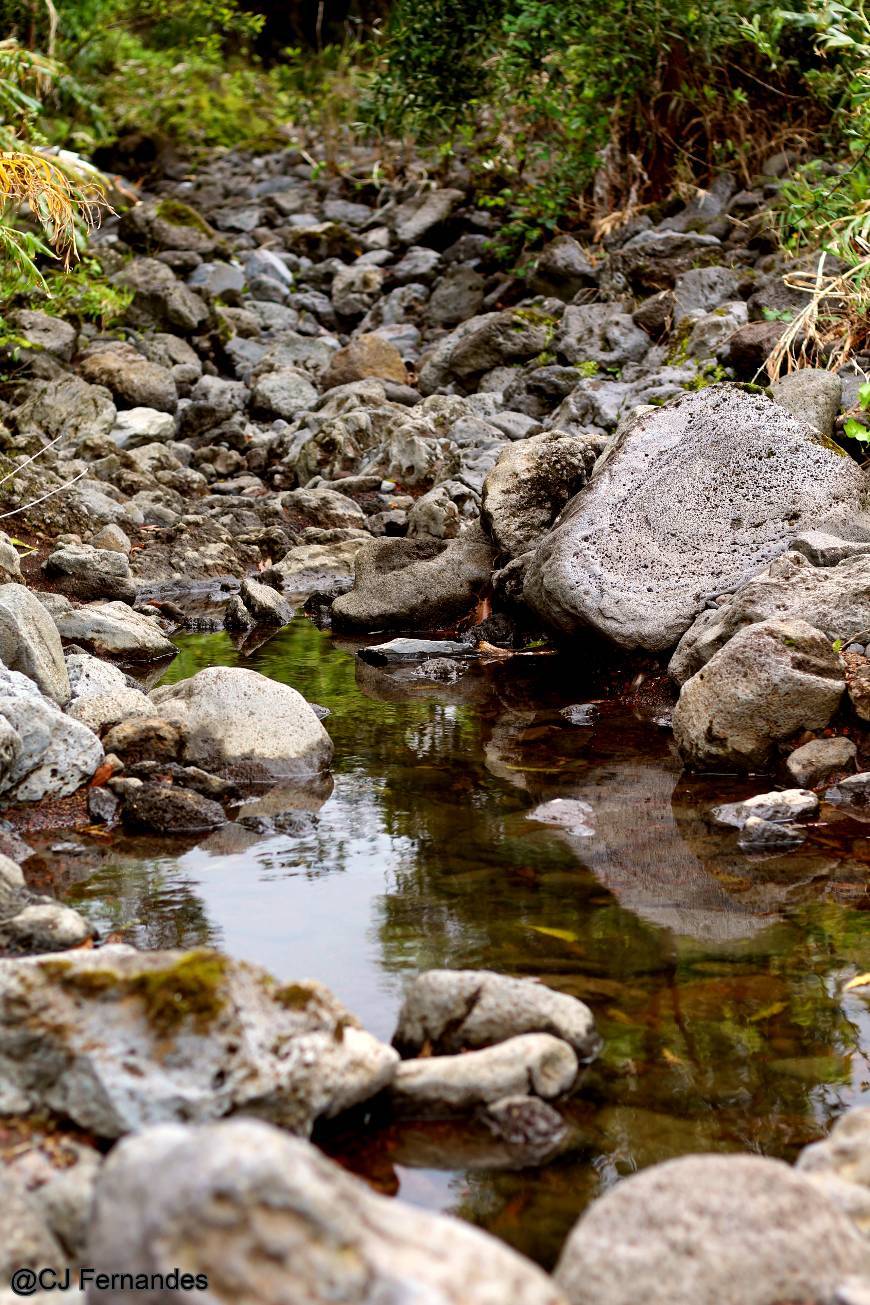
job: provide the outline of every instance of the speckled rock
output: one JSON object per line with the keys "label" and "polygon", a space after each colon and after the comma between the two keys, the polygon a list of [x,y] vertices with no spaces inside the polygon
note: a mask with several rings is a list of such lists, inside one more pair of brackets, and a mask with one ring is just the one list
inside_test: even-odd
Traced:
{"label": "speckled rock", "polygon": [[527,1033],[509,1039],[496,1045],[454,1056],[429,1056],[400,1062],[389,1090],[392,1107],[404,1114],[422,1117],[443,1116],[465,1112],[507,1096],[524,1093],[550,1099],[569,1093],[577,1077],[578,1063],[574,1050],[561,1039],[545,1033]]}
{"label": "speckled rock", "polygon": [[485,527],[501,551],[509,557],[515,557],[537,545],[565,505],[587,482],[595,462],[602,449],[602,441],[595,437],[569,436],[558,430],[550,430],[510,444],[500,453],[494,466],[484,479],[481,503],[481,517]]}
{"label": "speckled rock", "polygon": [[9,669],[21,672],[33,681],[45,695],[62,707],[68,700],[71,690],[60,637],[53,621],[37,597],[21,584],[0,584],[0,662]]}

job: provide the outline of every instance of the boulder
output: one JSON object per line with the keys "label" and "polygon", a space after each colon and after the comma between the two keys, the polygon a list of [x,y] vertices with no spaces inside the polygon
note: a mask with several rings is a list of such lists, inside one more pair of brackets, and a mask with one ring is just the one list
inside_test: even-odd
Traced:
{"label": "boulder", "polygon": [[38,598],[21,584],[9,583],[0,585],[0,662],[10,670],[21,672],[34,682],[45,695],[62,707],[69,700],[71,690],[61,642],[56,626]]}
{"label": "boulder", "polygon": [[602,448],[602,442],[596,437],[569,436],[558,430],[550,430],[509,444],[500,453],[494,466],[485,477],[481,501],[481,520],[499,550],[512,559],[536,546],[569,500],[585,485]]}
{"label": "boulder", "polygon": [[295,689],[247,669],[216,666],[201,671],[189,679],[153,690],[151,697],[164,719],[177,722],[187,734],[182,759],[210,770],[256,779],[310,777],[329,769],[333,743],[308,703]]}
{"label": "boulder", "polygon": [[65,715],[55,704],[41,693],[32,680],[17,672],[0,668],[0,792],[7,801],[35,801],[46,796],[61,797],[71,794],[93,775],[103,758],[103,748],[95,734],[84,725]]}
{"label": "boulder", "polygon": [[325,390],[373,377],[403,384],[407,383],[407,370],[401,355],[394,345],[376,333],[364,333],[352,339],[348,345],[338,350],[332,357],[322,379],[322,385]]}
{"label": "boulder", "polygon": [[19,434],[27,438],[40,437],[50,441],[63,435],[71,446],[89,436],[103,437],[112,430],[116,417],[116,408],[108,390],[101,386],[89,384],[78,377],[65,375],[50,381],[32,381],[27,387],[27,398],[22,405],[14,410],[13,419]]}
{"label": "boulder", "polygon": [[111,600],[132,602],[136,598],[137,587],[131,576],[129,560],[125,555],[114,550],[101,550],[85,544],[67,544],[55,549],[43,564],[44,573],[69,595],[83,600],[105,598]]}
{"label": "boulder", "polygon": [[812,788],[825,783],[833,775],[854,770],[857,751],[855,743],[850,739],[842,736],[812,740],[791,752],[785,762],[789,776],[800,786]]}
{"label": "boulder", "polygon": [[129,765],[145,760],[177,761],[183,752],[187,735],[185,730],[178,723],[153,714],[153,705],[151,714],[129,718],[112,727],[105,735],[104,744],[108,753],[116,755]]}
{"label": "boulder", "polygon": [[[56,1267],[62,1271],[67,1262],[67,1257],[57,1238],[50,1229],[45,1215],[32,1195],[28,1193],[24,1184],[15,1174],[8,1172],[5,1165],[0,1170],[0,1201],[3,1211],[4,1234],[0,1246],[0,1274],[5,1289],[16,1269],[27,1268],[37,1270],[47,1267]],[[33,1299],[49,1300],[47,1295]]]}
{"label": "boulder", "polygon": [[418,1054],[427,1043],[436,1054],[454,1054],[470,1048],[482,1048],[525,1033],[548,1033],[569,1043],[582,1060],[591,1059],[600,1044],[591,1010],[579,1000],[528,979],[517,979],[484,970],[430,970],[413,979],[406,992],[392,1044],[405,1056]]}
{"label": "boulder", "polygon": [[835,422],[842,402],[842,381],[835,373],[815,368],[805,368],[775,380],[771,386],[771,394],[774,400],[798,419],[811,427],[823,436],[829,438],[833,435]]}
{"label": "boulder", "polygon": [[210,254],[216,247],[220,238],[195,208],[172,197],[144,200],[127,209],[120,220],[119,229],[122,239],[134,248],[149,250],[167,250],[190,251],[201,254]]}
{"label": "boulder", "polygon": [[449,624],[470,611],[488,585],[492,569],[492,546],[476,524],[455,539],[441,540],[427,537],[374,539],[359,550],[355,562],[355,583],[352,591],[337,598],[332,609],[332,619],[336,629],[365,630],[412,628],[431,629]]}
{"label": "boulder", "polygon": [[125,825],[134,829],[160,834],[179,835],[192,835],[205,833],[227,824],[227,818],[220,804],[191,789],[155,782],[144,782],[123,794],[122,818]]}
{"label": "boulder", "polygon": [[604,367],[621,367],[627,363],[638,361],[644,357],[650,346],[650,339],[647,333],[633,322],[631,315],[619,304],[601,304],[567,306],[554,342],[555,352],[570,364],[594,363]]}
{"label": "boulder", "polygon": [[84,724],[97,733],[131,717],[151,715],[154,707],[147,695],[129,683],[125,674],[117,666],[83,653],[69,655],[66,664],[72,695],[66,707],[67,714]]}
{"label": "boulder", "polygon": [[345,590],[352,585],[356,555],[367,542],[367,536],[360,532],[358,536],[326,544],[304,544],[291,547],[282,559],[271,568],[270,576],[277,578],[286,593],[300,595],[311,592]]}
{"label": "boulder", "polygon": [[[431,1305],[565,1305],[564,1298],[546,1274],[500,1242],[463,1222],[382,1197],[306,1143],[256,1120],[236,1120],[202,1127],[162,1126],[121,1142],[112,1152],[100,1174],[87,1260],[106,1272],[167,1275],[179,1265],[192,1274],[205,1274],[210,1283],[229,1283],[233,1299],[276,1305],[299,1301],[311,1305],[357,1305],[403,1301]],[[90,1301],[113,1305],[118,1293],[90,1290]],[[170,1305],[172,1292],[151,1293],[154,1305]]]}
{"label": "boulder", "polygon": [[404,244],[412,246],[417,245],[423,237],[429,235],[446,221],[464,198],[463,192],[456,189],[446,188],[431,190],[405,201],[396,209],[393,220],[396,237]]}
{"label": "boulder", "polygon": [[740,630],[754,623],[769,620],[801,620],[824,632],[830,640],[848,644],[852,638],[870,630],[870,555],[855,555],[830,566],[816,567],[801,553],[792,550],[774,561],[722,601],[700,614],[681,639],[669,664],[670,674],[680,683],[693,675]]}
{"label": "boulder", "polygon": [[80,372],[88,382],[103,386],[111,392],[116,402],[123,406],[148,408],[169,414],[175,411],[178,395],[175,379],[168,369],[144,357],[131,345],[119,343],[107,348],[101,348],[85,357],[80,364]]}
{"label": "boulder", "polygon": [[81,946],[93,936],[93,928],[78,912],[46,896],[34,893],[27,887],[20,867],[7,856],[0,855],[0,950],[17,954],[51,952]]}
{"label": "boulder", "polygon": [[755,768],[768,764],[776,745],[802,730],[824,728],[838,707],[845,688],[841,662],[826,636],[803,621],[769,621],[742,628],[700,671],[684,683],[673,716],[674,739],[685,763],[702,768],[730,767]]}
{"label": "boulder", "polygon": [[824,1196],[853,1220],[865,1237],[870,1236],[870,1107],[857,1107],[849,1110],[838,1119],[827,1137],[805,1148],[797,1159],[796,1170],[813,1183]]}
{"label": "boulder", "polygon": [[173,1120],[206,1121],[240,1110],[273,1120],[294,1131],[308,1133],[316,1117],[331,1116],[376,1094],[392,1080],[397,1054],[368,1034],[327,989],[313,982],[280,985],[265,970],[208,950],[140,952],[124,945],[109,945],[97,951],[77,951],[63,957],[0,961],[0,1106],[5,1113],[53,1110],[103,1138],[114,1138],[152,1123]]}
{"label": "boulder", "polygon": [[251,396],[253,408],[271,417],[280,417],[291,422],[302,412],[309,410],[315,403],[318,397],[318,390],[305,376],[295,369],[285,368],[268,372],[258,378],[254,384]]}
{"label": "boulder", "polygon": [[99,653],[122,656],[134,661],[148,662],[175,655],[177,650],[164,633],[156,619],[133,609],[123,602],[93,603],[76,607],[59,595],[40,595],[41,599],[48,608],[62,638],[87,645]]}
{"label": "boulder", "polygon": [[47,353],[63,362],[69,362],[73,355],[77,334],[75,327],[69,322],[55,315],[32,309],[18,309],[10,315],[15,332],[26,340],[30,349]]}
{"label": "boulder", "polygon": [[708,596],[734,589],[785,548],[797,529],[857,510],[864,487],[863,473],[852,460],[820,444],[813,433],[765,398],[722,383],[687,395],[628,422],[608,447],[587,487],[580,492],[539,546],[524,583],[526,599],[545,621],[568,635],[590,627],[624,647],[660,651],[673,646],[703,608]]}
{"label": "boulder", "polygon": [[484,276],[472,267],[456,263],[439,279],[434,287],[426,309],[426,316],[428,320],[443,326],[453,326],[478,314],[484,302],[486,283]]}
{"label": "boulder", "polygon": [[753,1156],[706,1155],[678,1158],[622,1180],[589,1208],[568,1238],[554,1277],[572,1305],[725,1305],[783,1305],[787,1302],[828,1302],[843,1276],[867,1272],[870,1250],[850,1220],[830,1204],[809,1179],[779,1161]]}
{"label": "boulder", "polygon": [[482,1049],[455,1056],[429,1056],[399,1062],[389,1089],[391,1105],[401,1113],[417,1117],[444,1116],[467,1112],[509,1096],[525,1093],[551,1099],[568,1093],[576,1081],[578,1070],[577,1056],[566,1042],[547,1033],[526,1033]]}
{"label": "boulder", "polygon": [[293,617],[293,608],[275,589],[249,577],[243,580],[240,587],[239,597],[255,622],[279,626],[286,625]]}
{"label": "boulder", "polygon": [[204,301],[179,280],[165,263],[149,258],[134,258],[111,277],[112,283],[132,292],[132,301],[126,315],[130,322],[138,327],[174,330],[187,334],[192,334],[205,326],[209,318],[209,310]]}
{"label": "boulder", "polygon": [[552,295],[565,301],[570,301],[582,290],[595,288],[598,280],[597,270],[578,242],[568,234],[559,236],[545,245],[537,260],[532,277],[531,288],[537,294]]}
{"label": "boulder", "polygon": [[293,490],[281,495],[282,510],[287,513],[293,526],[316,526],[322,529],[341,528],[365,528],[366,518],[358,504],[347,495],[332,489],[319,487]]}

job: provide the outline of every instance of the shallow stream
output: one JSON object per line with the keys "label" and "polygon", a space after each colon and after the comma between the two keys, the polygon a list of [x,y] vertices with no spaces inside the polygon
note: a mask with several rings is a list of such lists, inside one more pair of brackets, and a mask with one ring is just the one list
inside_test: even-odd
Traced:
{"label": "shallow stream", "polygon": [[[870,968],[867,874],[870,827],[819,825],[803,849],[762,859],[746,857],[704,818],[711,804],[771,787],[770,777],[737,781],[682,778],[661,724],[662,691],[645,684],[614,698],[602,674],[569,655],[473,664],[455,684],[432,683],[358,661],[355,649],[299,617],[257,651],[243,657],[223,634],[183,636],[166,680],[180,680],[211,664],[246,665],[291,685],[332,712],[326,724],[335,744],[334,787],[307,801],[318,820],[294,834],[263,836],[233,824],[198,843],[79,836],[40,843],[72,903],[109,931],[148,947],[210,944],[265,966],[282,979],[313,977],[329,985],[373,1033],[390,1040],[406,976],[436,966],[487,968],[540,979],[591,1004],[604,1039],[603,1053],[564,1112],[574,1127],[570,1148],[546,1166],[512,1171],[483,1125],[416,1124],[331,1135],[323,1144],[382,1191],[472,1220],[549,1267],[581,1208],[621,1174],[690,1151],[750,1150],[787,1158],[827,1130],[839,1112],[870,1094],[870,988],[842,993],[847,979]],[[594,836],[548,826],[528,818],[533,808],[553,797],[580,797],[594,807]],[[264,810],[280,811],[301,801],[298,793],[264,798]]]}

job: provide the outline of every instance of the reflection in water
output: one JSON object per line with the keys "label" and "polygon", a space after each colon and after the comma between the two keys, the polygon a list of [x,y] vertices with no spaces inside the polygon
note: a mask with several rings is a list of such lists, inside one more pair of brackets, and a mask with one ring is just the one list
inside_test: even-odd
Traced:
{"label": "reflection in water", "polygon": [[[859,990],[842,996],[843,978],[870,967],[864,832],[845,823],[816,831],[799,852],[758,860],[738,853],[734,834],[711,830],[702,815],[713,802],[746,795],[766,783],[681,779],[665,733],[626,702],[606,701],[606,679],[570,658],[530,658],[470,669],[453,685],[423,683],[409,672],[361,665],[344,645],[300,619],[243,660],[223,635],[183,637],[171,680],[215,663],[251,665],[329,708],[336,756],[332,795],[267,794],[258,801],[261,815],[304,805],[318,816],[297,835],[262,836],[236,825],[193,845],[124,838],[92,845],[69,878],[68,897],[99,923],[150,947],[213,943],[287,977],[315,977],[327,983],[380,1037],[390,1038],[405,976],[432,966],[483,967],[539,978],[592,1004],[605,1040],[605,1051],[566,1110],[571,1148],[542,1167],[518,1170],[477,1124],[376,1126],[326,1138],[323,1144],[384,1191],[460,1214],[549,1265],[581,1207],[607,1184],[638,1167],[687,1151],[747,1149],[788,1157],[823,1131],[838,1112],[868,1093],[869,1006]],[[594,808],[595,837],[586,838],[527,819],[534,805],[556,797],[579,797]],[[566,706],[599,699],[598,710],[561,714]]]}

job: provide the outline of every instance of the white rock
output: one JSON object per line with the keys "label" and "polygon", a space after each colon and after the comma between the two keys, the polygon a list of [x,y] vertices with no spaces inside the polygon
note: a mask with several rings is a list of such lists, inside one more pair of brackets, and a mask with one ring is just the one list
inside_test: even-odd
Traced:
{"label": "white rock", "polygon": [[62,645],[56,626],[37,597],[21,584],[10,583],[0,585],[0,661],[11,670],[21,672],[33,681],[45,695],[62,707],[70,698],[70,685],[64,661]]}
{"label": "white rock", "polygon": [[712,807],[711,815],[717,823],[742,829],[751,816],[769,822],[788,821],[801,818],[810,818],[816,815],[819,809],[819,798],[807,789],[789,789],[759,794],[741,801]]}
{"label": "white rock", "polygon": [[0,729],[0,793],[16,801],[34,801],[46,796],[62,797],[72,793],[95,772],[103,757],[103,748],[95,734],[84,725],[68,717],[52,702],[42,695],[31,680],[17,672],[0,668],[0,717],[3,723]]}
{"label": "white rock", "polygon": [[73,654],[68,657],[67,663],[73,695],[67,707],[67,714],[97,732],[132,716],[152,716],[154,709],[151,700],[144,692],[129,685],[123,672],[113,664],[101,661],[87,654]]}
{"label": "white rock", "polygon": [[529,1033],[513,1037],[496,1045],[461,1055],[435,1056],[403,1061],[398,1066],[390,1090],[391,1099],[395,1107],[408,1114],[447,1114],[464,1111],[517,1094],[535,1094],[547,1100],[567,1093],[576,1081],[578,1062],[575,1052],[565,1041],[546,1033]]}

